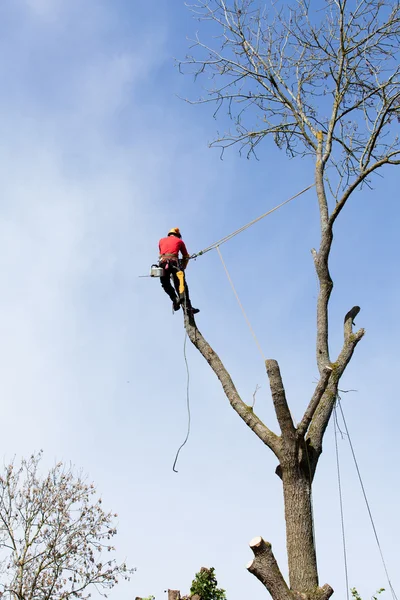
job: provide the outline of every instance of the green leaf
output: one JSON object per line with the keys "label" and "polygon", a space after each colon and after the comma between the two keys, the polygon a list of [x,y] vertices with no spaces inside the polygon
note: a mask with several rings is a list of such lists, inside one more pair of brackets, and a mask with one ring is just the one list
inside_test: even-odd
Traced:
{"label": "green leaf", "polygon": [[226,600],[225,590],[217,587],[218,583],[215,574],[215,569],[212,567],[209,569],[203,567],[195,576],[190,590],[191,596],[196,594],[200,596],[201,600]]}

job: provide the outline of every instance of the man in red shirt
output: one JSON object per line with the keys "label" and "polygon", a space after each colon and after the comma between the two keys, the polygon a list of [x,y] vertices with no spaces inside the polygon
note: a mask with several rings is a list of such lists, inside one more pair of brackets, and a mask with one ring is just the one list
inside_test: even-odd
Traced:
{"label": "man in red shirt", "polygon": [[[159,279],[164,290],[169,296],[173,303],[173,310],[179,310],[181,303],[191,315],[196,314],[200,311],[192,307],[189,296],[189,292],[184,272],[189,261],[189,256],[185,244],[181,238],[181,234],[179,228],[173,228],[168,233],[167,237],[160,239],[159,244],[159,264],[164,270],[164,275]],[[174,287],[170,284],[173,277]],[[181,259],[178,255],[181,254]]]}

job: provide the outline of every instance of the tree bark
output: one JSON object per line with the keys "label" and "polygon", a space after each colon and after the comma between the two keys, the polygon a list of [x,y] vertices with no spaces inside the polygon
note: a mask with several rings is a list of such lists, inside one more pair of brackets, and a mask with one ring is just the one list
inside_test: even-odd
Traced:
{"label": "tree bark", "polygon": [[256,557],[248,563],[247,570],[255,576],[266,588],[269,592],[273,600],[328,600],[333,593],[333,589],[327,584],[321,588],[317,587],[312,590],[311,593],[303,593],[293,589],[289,589],[281,573],[273,554],[271,544],[264,541],[262,537],[256,537],[250,543],[250,547]]}
{"label": "tree bark", "polygon": [[[274,600],[326,600],[334,592],[330,586],[318,587],[318,579],[316,555],[314,543],[312,506],[311,501],[311,485],[318,457],[310,443],[310,438],[304,438],[309,426],[314,420],[319,406],[337,383],[337,371],[328,365],[324,366],[313,396],[298,429],[294,425],[287,402],[278,362],[271,359],[265,361],[275,410],[281,431],[281,437],[275,434],[259,420],[251,408],[242,401],[228,373],[217,355],[198,330],[193,315],[185,313],[185,327],[190,340],[206,359],[217,376],[232,407],[261,440],[274,451],[280,463],[279,467],[283,483],[287,539],[290,589],[285,582],[274,557],[270,545],[261,538],[251,546],[255,554],[255,558],[248,566],[248,570],[255,575],[268,590]],[[346,356],[352,353],[349,348]]]}
{"label": "tree bark", "polygon": [[322,440],[336,400],[339,381],[351,358],[357,344],[365,333],[362,329],[353,334],[353,319],[358,313],[360,307],[355,307],[346,314],[344,321],[344,341],[342,349],[335,363],[330,360],[328,337],[328,307],[333,284],[329,271],[329,257],[333,239],[332,225],[329,221],[329,215],[323,180],[324,166],[322,158],[323,138],[321,133],[318,137],[318,146],[316,170],[316,183],[321,221],[321,241],[318,253],[313,250],[314,262],[320,286],[317,304],[317,361],[320,378],[302,419],[296,429],[291,415],[278,363],[271,358],[265,361],[275,411],[281,432],[280,437],[271,431],[255,414],[253,408],[245,404],[240,397],[230,376],[218,356],[198,330],[193,315],[185,310],[185,328],[190,339],[207,361],[217,376],[232,407],[261,440],[274,452],[279,461],[278,473],[283,483],[283,488],[290,590],[285,582],[274,557],[270,545],[260,538],[251,545],[256,557],[247,567],[267,588],[274,600],[320,600],[329,598],[333,591],[328,585],[319,588],[311,493],[311,486],[319,458],[322,452]]}
{"label": "tree bark", "polygon": [[172,590],[168,589],[168,600],[180,600],[180,591],[176,590]]}
{"label": "tree bark", "polygon": [[333,370],[331,366],[325,366],[315,390],[313,395],[301,421],[297,428],[297,434],[300,439],[305,435],[323,395],[327,388],[329,380]]}
{"label": "tree bark", "polygon": [[330,419],[337,396],[339,382],[347,366],[351,359],[357,345],[365,334],[365,330],[362,328],[353,333],[353,317],[360,311],[359,307],[353,307],[346,315],[344,321],[344,340],[342,349],[335,363],[331,363],[332,371],[327,387],[315,411],[311,421],[307,436],[307,441],[313,452],[311,463],[313,477],[319,457],[322,452],[322,442],[325,431]]}
{"label": "tree bark", "polygon": [[252,407],[244,403],[237,391],[235,386],[228,372],[217,354],[204,338],[197,327],[193,316],[189,311],[185,311],[184,320],[186,331],[190,340],[207,361],[218,378],[223,388],[224,392],[232,407],[253,432],[273,451],[275,455],[279,458],[280,446],[280,438],[265,425],[257,416]]}
{"label": "tree bark", "polygon": [[313,519],[311,499],[311,486],[309,474],[304,473],[300,465],[282,468],[282,474],[286,527],[286,535],[290,588],[303,593],[309,593],[318,587],[318,577],[316,553],[314,542]]}
{"label": "tree bark", "polygon": [[293,600],[293,596],[288,587],[281,573],[273,554],[271,544],[264,541],[262,537],[255,537],[250,543],[250,547],[256,557],[248,563],[247,567],[248,571],[254,575],[267,589],[274,600]]}

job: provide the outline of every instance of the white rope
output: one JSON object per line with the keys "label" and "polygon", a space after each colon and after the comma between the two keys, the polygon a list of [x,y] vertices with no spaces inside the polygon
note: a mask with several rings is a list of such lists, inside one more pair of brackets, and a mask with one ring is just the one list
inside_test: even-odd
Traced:
{"label": "white rope", "polygon": [[288,199],[258,217],[240,228],[197,253],[193,254],[189,259],[193,259],[204,254],[228,241],[240,233],[244,231],[262,219],[271,214],[277,210],[301,195],[316,185],[312,184]]}
{"label": "white rope", "polygon": [[246,322],[253,337],[264,362],[266,359],[263,352],[260,344],[256,335],[248,318],[244,308],[241,302],[232,280],[219,248],[218,245],[216,248],[222,263],[224,269],[237,301],[242,312]]}

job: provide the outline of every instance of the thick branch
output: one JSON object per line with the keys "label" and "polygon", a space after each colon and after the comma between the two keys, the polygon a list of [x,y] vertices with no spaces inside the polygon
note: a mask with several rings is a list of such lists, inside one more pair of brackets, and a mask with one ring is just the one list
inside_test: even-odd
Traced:
{"label": "thick branch", "polygon": [[330,363],[328,340],[328,331],[329,327],[328,316],[328,306],[330,297],[333,287],[333,282],[330,275],[328,263],[330,251],[333,239],[332,228],[328,225],[322,233],[320,248],[318,254],[315,249],[312,251],[315,267],[319,281],[320,288],[317,303],[317,335],[316,354],[318,367],[321,374],[326,365]]}
{"label": "thick branch", "polygon": [[267,427],[254,413],[253,409],[242,401],[227,370],[218,356],[201,334],[197,327],[193,316],[185,314],[185,327],[189,338],[193,344],[203,356],[209,364],[221,383],[225,393],[232,407],[248,426],[275,454],[279,460],[281,443],[280,438]]}
{"label": "thick branch", "polygon": [[322,397],[326,389],[333,369],[329,366],[325,366],[323,370],[319,381],[315,389],[314,393],[301,421],[297,428],[297,433],[299,437],[303,437],[307,431],[315,412]]}
{"label": "thick branch", "polygon": [[333,589],[327,584],[322,587],[312,590],[310,594],[299,593],[295,590],[290,590],[285,581],[281,573],[271,548],[271,544],[265,541],[259,536],[250,541],[250,547],[256,557],[248,563],[247,570],[255,576],[267,589],[274,600],[327,600],[333,595]]}
{"label": "thick branch", "polygon": [[250,547],[254,554],[255,558],[247,564],[247,570],[255,576],[267,589],[274,600],[294,600],[295,597],[288,587],[281,573],[271,548],[271,544],[264,541],[262,537],[257,537],[250,541]]}
{"label": "thick branch", "polygon": [[364,335],[365,330],[361,329],[353,334],[353,319],[359,311],[359,307],[353,307],[346,315],[344,322],[344,341],[342,349],[335,363],[332,363],[333,371],[329,380],[329,384],[318,405],[309,428],[308,439],[315,452],[315,464],[312,469],[315,470],[316,463],[322,451],[322,439],[327,426],[336,400],[339,381],[352,357],[355,348]]}
{"label": "thick branch", "polygon": [[291,414],[287,403],[286,396],[278,363],[277,360],[269,359],[265,361],[267,373],[269,378],[271,392],[276,414],[283,438],[294,437],[295,429]]}
{"label": "thick branch", "polygon": [[323,587],[318,590],[318,592],[317,597],[316,595],[317,600],[327,600],[332,596],[334,592],[333,588],[331,588],[331,586],[327,584],[326,583]]}

